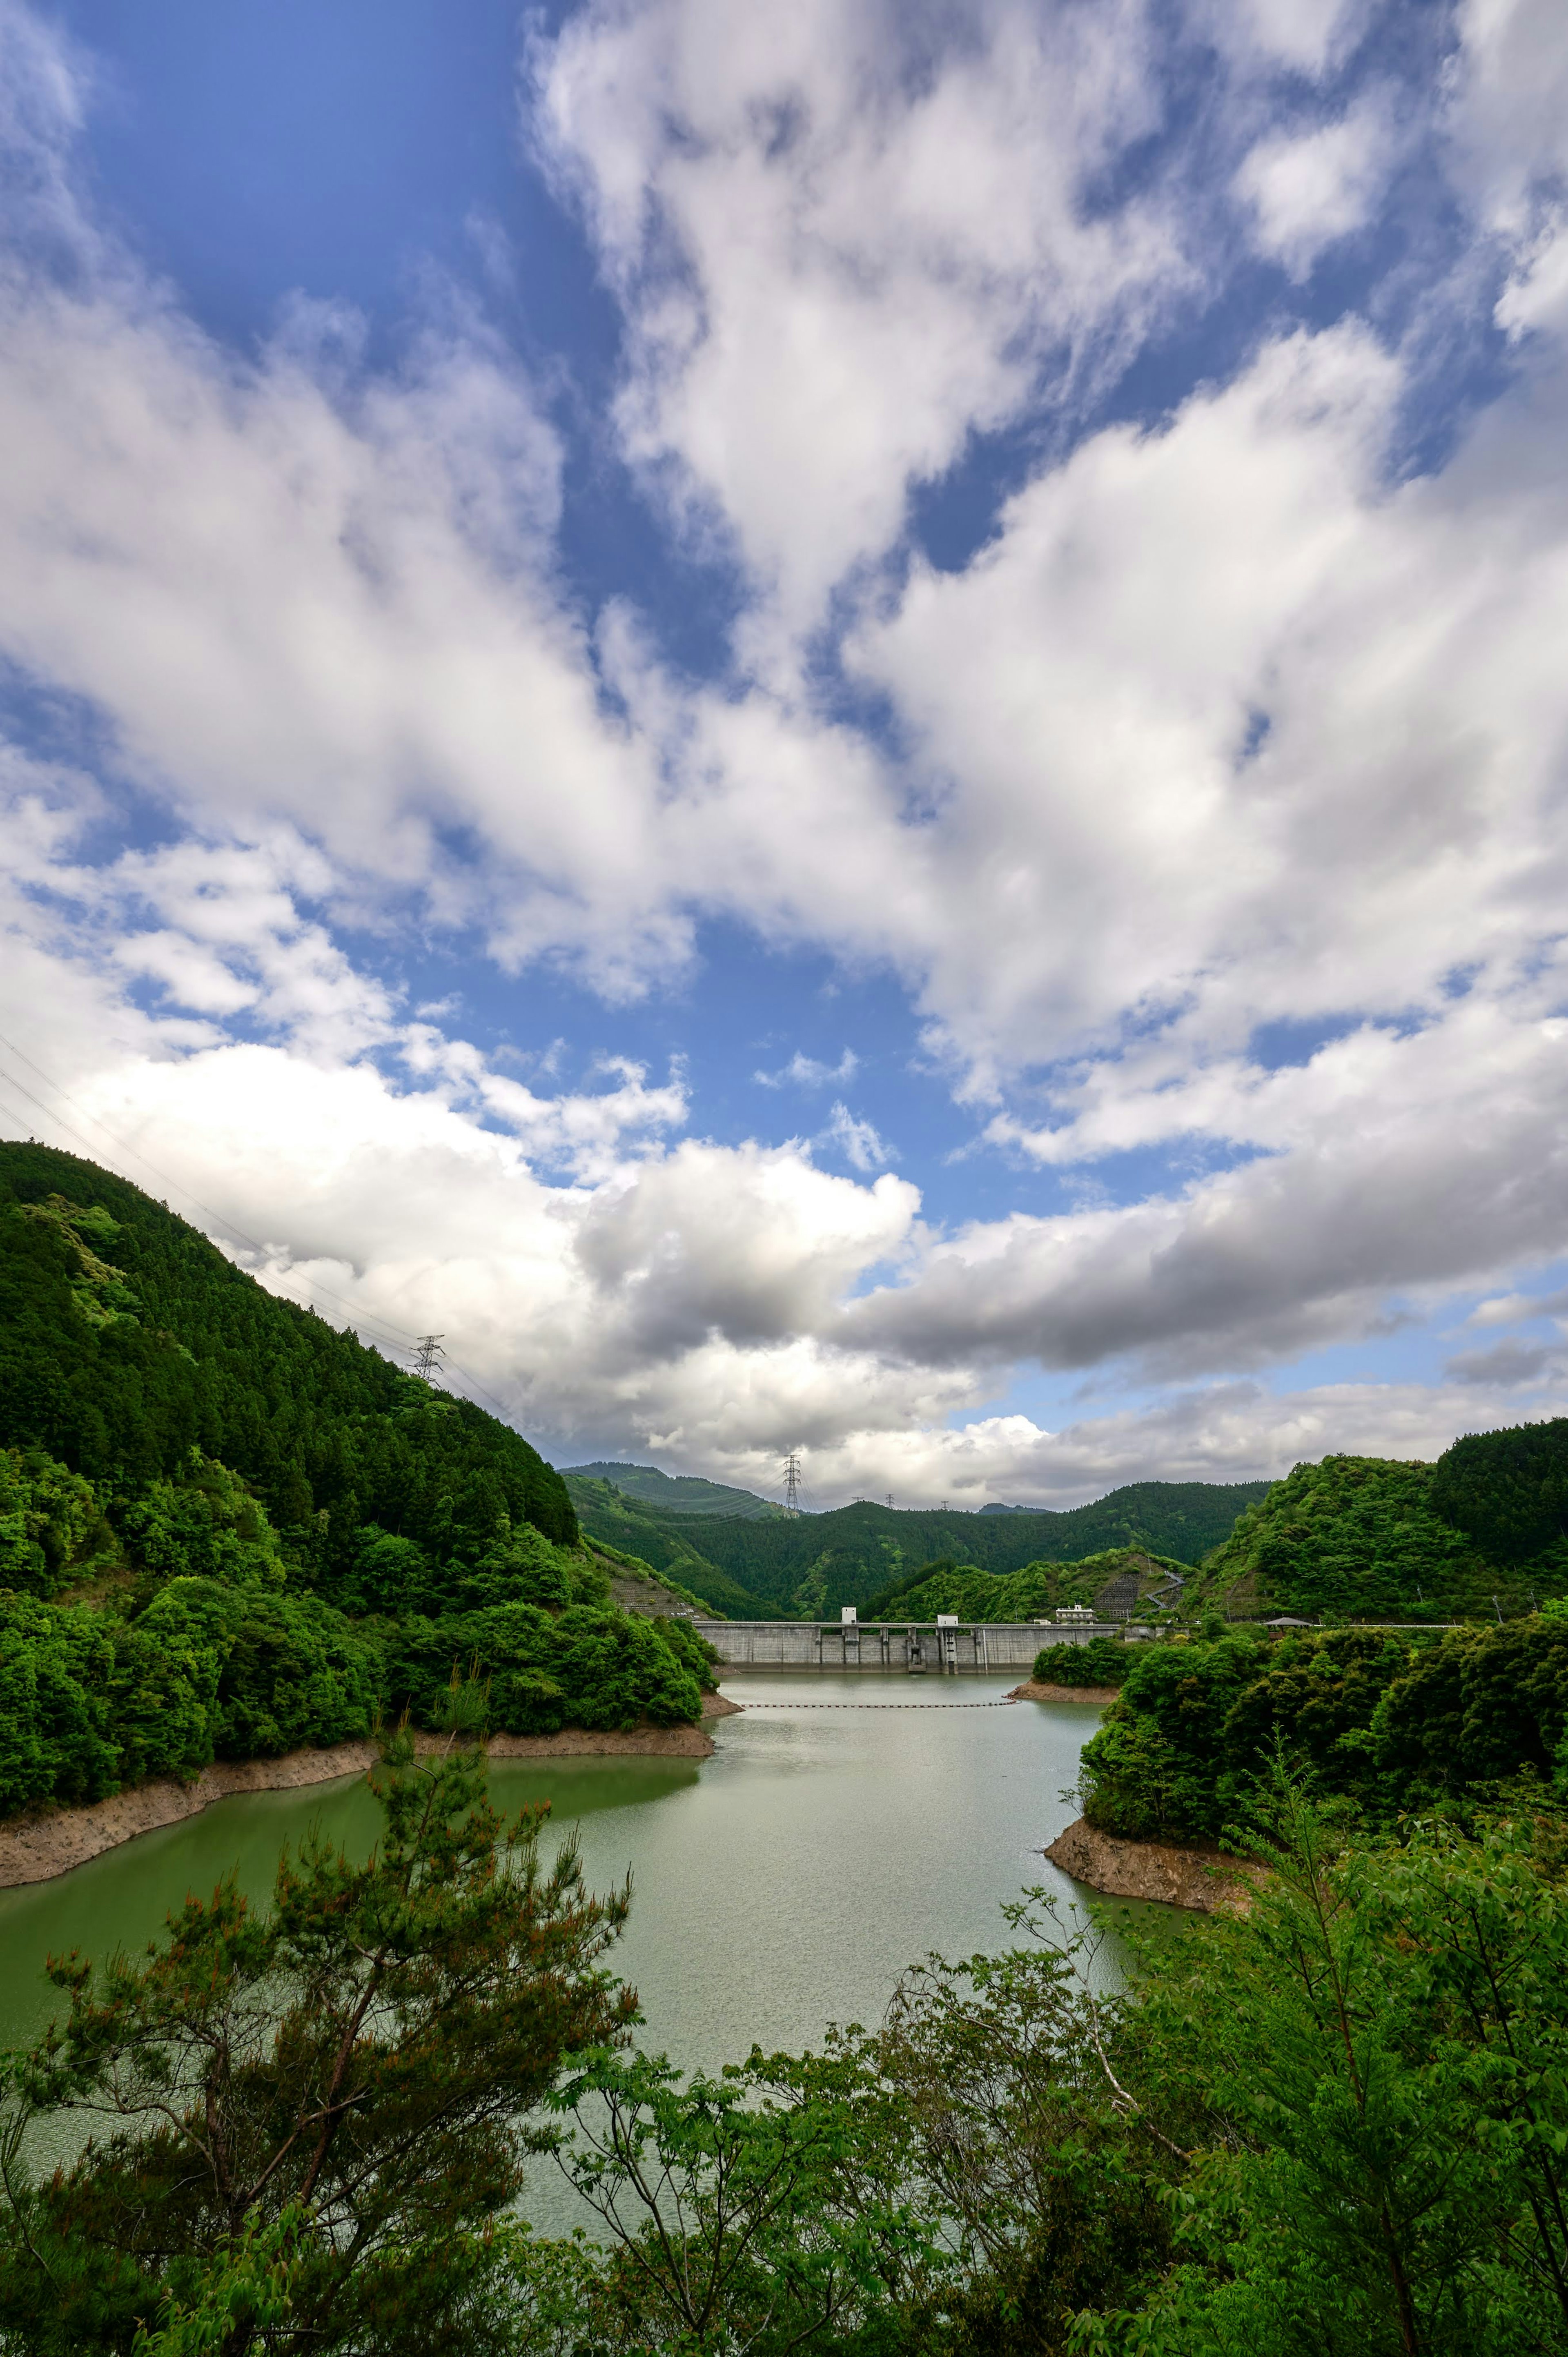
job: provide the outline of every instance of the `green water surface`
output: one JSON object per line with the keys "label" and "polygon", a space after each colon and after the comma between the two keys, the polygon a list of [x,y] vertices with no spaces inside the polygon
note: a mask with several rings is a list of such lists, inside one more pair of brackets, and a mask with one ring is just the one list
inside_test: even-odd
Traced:
{"label": "green water surface", "polygon": [[[706,1762],[626,1759],[498,1763],[490,1777],[493,1800],[506,1811],[548,1797],[555,1825],[578,1827],[589,1882],[601,1889],[631,1871],[635,1897],[618,1968],[638,1988],[648,2022],[639,2041],[688,2065],[714,2068],[760,2043],[770,2050],[817,2042],[829,2021],[878,2021],[902,1968],[935,1949],[953,1957],[1008,1943],[999,1905],[1030,1883],[1049,1885],[1070,1905],[1078,1889],[1038,1854],[1077,1811],[1061,1798],[1099,1715],[1093,1706],[1000,1702],[1007,1680],[927,1681],[817,1674],[725,1678],[724,1692],[747,1707],[713,1726],[716,1755]],[[236,1796],[177,1826],[142,1836],[49,1883],[0,1894],[0,2046],[31,2040],[56,2002],[40,1971],[46,1952],[78,1948],[91,1955],[145,1944],[188,1890],[204,1894],[231,1869],[258,1900],[267,1892],[279,1848],[316,1824],[360,1857],[375,1840],[381,1818],[361,1778],[297,1792]]]}

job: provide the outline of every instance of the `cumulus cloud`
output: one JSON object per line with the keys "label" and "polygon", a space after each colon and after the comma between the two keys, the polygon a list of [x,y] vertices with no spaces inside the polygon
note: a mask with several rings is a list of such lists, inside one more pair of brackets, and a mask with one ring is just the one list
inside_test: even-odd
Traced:
{"label": "cumulus cloud", "polygon": [[1273,135],[1254,145],[1236,178],[1237,193],[1252,212],[1252,235],[1260,251],[1281,263],[1294,278],[1305,278],[1321,252],[1363,227],[1369,219],[1391,167],[1392,143],[1384,93],[1369,93],[1338,120],[1305,133]]}
{"label": "cumulus cloud", "polygon": [[1558,1363],[1550,1349],[1509,1338],[1485,1351],[1458,1354],[1444,1363],[1444,1373],[1448,1380],[1459,1383],[1507,1389],[1538,1383],[1549,1371],[1555,1374]]}
{"label": "cumulus cloud", "polygon": [[[1252,1471],[1332,1445],[1422,1448],[1557,1374],[1530,1344],[1460,1354],[1444,1386],[1275,1394],[1220,1378],[1519,1281],[1565,1253],[1562,1081],[1568,507],[1559,459],[1563,15],[1527,0],[1461,7],[1442,151],[1476,243],[1454,280],[1516,335],[1516,374],[1437,465],[1407,465],[1408,357],[1367,317],[1269,332],[1153,425],[1096,423],[1093,399],[1155,335],[1218,291],[1212,221],[1240,191],[1255,239],[1296,274],[1382,204],[1393,102],[1362,87],[1315,130],[1265,102],[1278,78],[1347,72],[1368,13],[1330,4],[1188,12],[989,5],[961,23],[845,0],[736,19],[707,0],[594,1],[527,56],[531,135],[581,209],[628,330],[618,437],[671,528],[731,566],[740,614],[726,676],[671,677],[627,600],[583,613],[559,577],[564,448],[540,387],[468,302],[446,289],[393,368],[376,370],[348,307],[295,302],[263,351],[242,357],[200,333],[95,219],[74,161],[87,96],[82,61],[35,16],[8,6],[0,118],[18,211],[0,288],[0,648],[27,683],[87,706],[105,750],[99,780],[8,756],[6,1013],[94,1136],[223,1208],[269,1283],[328,1288],[369,1319],[454,1331],[479,1379],[543,1436],[657,1450],[746,1479],[791,1440],[820,1453],[817,1488],[1062,1499],[1139,1469]],[[575,1088],[511,1071],[343,947],[354,926],[472,929],[502,967],[563,960],[611,1000],[689,966],[709,914],[897,975],[1003,1162],[1107,1178],[1084,1208],[931,1225],[878,1132],[838,1096],[818,1141],[713,1143],[683,1071],[610,1056]],[[986,436],[1029,419],[1038,440],[980,554],[950,572],[909,555],[908,501]],[[985,1410],[1018,1361],[1178,1383],[1171,1400],[1050,1432]],[[1208,38],[1246,102],[1195,129],[1171,121],[1161,43]],[[124,783],[160,813],[160,848],[102,854]],[[849,1091],[852,1050],[834,1068],[798,1052],[765,1086]],[[1111,1184],[1128,1156],[1158,1157],[1125,1202]]]}
{"label": "cumulus cloud", "polygon": [[693,527],[735,547],[753,577],[797,625],[811,620],[832,583],[897,535],[911,480],[940,476],[971,434],[1013,417],[1047,369],[1068,384],[1132,349],[1140,323],[1195,285],[1197,274],[1157,192],[1088,203],[1133,145],[1159,130],[1163,106],[1151,65],[1156,38],[1144,0],[1118,0],[1091,11],[1000,1],[951,21],[866,0],[819,0],[737,20],[721,0],[596,0],[532,53],[525,100],[531,130],[564,185],[577,193],[632,329],[633,350],[619,417],[627,446]]}

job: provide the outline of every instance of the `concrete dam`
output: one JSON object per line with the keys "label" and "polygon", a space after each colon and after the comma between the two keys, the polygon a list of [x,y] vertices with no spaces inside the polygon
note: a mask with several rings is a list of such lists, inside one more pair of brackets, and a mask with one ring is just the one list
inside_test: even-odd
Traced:
{"label": "concrete dam", "polygon": [[693,1616],[691,1625],[715,1648],[723,1665],[737,1669],[803,1671],[817,1670],[913,1674],[983,1675],[1000,1673],[1027,1674],[1042,1647],[1059,1642],[1086,1642],[1094,1636],[1120,1636],[1116,1624],[1085,1621],[1075,1624],[939,1621],[934,1624],[716,1620]]}

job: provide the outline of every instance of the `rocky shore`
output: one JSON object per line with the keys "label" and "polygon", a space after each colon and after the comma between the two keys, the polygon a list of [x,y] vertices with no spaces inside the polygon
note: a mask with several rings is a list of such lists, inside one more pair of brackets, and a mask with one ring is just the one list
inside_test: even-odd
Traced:
{"label": "rocky shore", "polygon": [[[232,1794],[301,1788],[366,1771],[378,1756],[375,1743],[362,1739],[329,1748],[302,1749],[275,1759],[211,1763],[189,1784],[166,1777],[87,1805],[49,1810],[0,1824],[0,1889],[45,1881],[144,1833],[183,1821]],[[643,1756],[706,1759],[714,1746],[701,1726],[616,1730],[565,1729],[545,1738],[495,1734],[487,1747],[493,1760],[598,1756]],[[742,1707],[720,1695],[703,1695],[703,1720],[731,1715]],[[435,1749],[440,1738],[419,1737],[419,1749]]]}
{"label": "rocky shore", "polygon": [[1197,1911],[1245,1911],[1251,1902],[1247,1887],[1258,1871],[1216,1849],[1128,1840],[1103,1833],[1079,1817],[1044,1849],[1044,1857],[1063,1872],[1098,1891],[1122,1898],[1159,1901]]}
{"label": "rocky shore", "polygon": [[1080,1702],[1103,1706],[1116,1699],[1119,1689],[1108,1686],[1090,1685],[1068,1685],[1038,1681],[1029,1678],[1009,1692],[1006,1700],[1037,1700],[1048,1702]]}

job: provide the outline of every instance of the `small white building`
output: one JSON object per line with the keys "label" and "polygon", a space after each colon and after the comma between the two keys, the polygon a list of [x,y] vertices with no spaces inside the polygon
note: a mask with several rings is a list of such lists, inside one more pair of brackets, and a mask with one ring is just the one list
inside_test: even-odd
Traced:
{"label": "small white building", "polygon": [[1055,1620],[1057,1624],[1076,1627],[1094,1626],[1096,1617],[1092,1608],[1082,1605],[1071,1605],[1056,1609]]}

